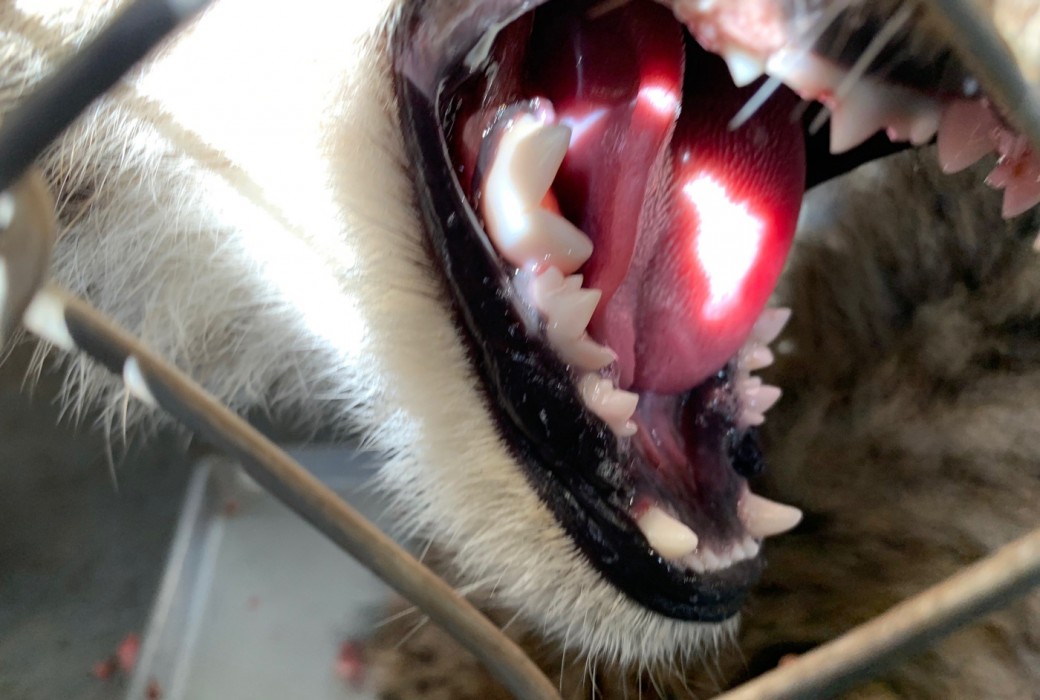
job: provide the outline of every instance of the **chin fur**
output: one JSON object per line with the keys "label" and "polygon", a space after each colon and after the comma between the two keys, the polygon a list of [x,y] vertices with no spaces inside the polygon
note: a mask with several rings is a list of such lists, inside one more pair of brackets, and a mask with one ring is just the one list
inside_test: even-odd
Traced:
{"label": "chin fur", "polygon": [[[352,9],[352,3],[312,2],[283,11],[239,0],[217,4],[160,56],[93,109],[50,150],[42,163],[59,201],[62,232],[54,263],[55,278],[94,303],[237,410],[266,412],[304,428],[358,437],[366,447],[387,456],[380,478],[397,502],[400,532],[434,542],[451,554],[446,573],[468,596],[519,615],[517,623],[578,654],[632,665],[686,657],[715,646],[733,627],[677,622],[649,612],[614,589],[585,561],[532,489],[494,427],[452,315],[450,300],[424,244],[396,117],[383,32],[397,5],[387,0]],[[9,106],[74,46],[66,41],[70,33],[80,38],[109,17],[116,4],[82,6],[71,1],[67,9],[39,16],[9,6],[0,17],[15,58],[2,68],[21,86],[2,106]],[[86,359],[64,358],[69,365],[67,398],[78,410],[100,406],[105,424],[145,417],[139,406],[124,415],[124,389]],[[264,42],[278,35],[278,51],[265,50]],[[224,36],[242,37],[229,52]]]}

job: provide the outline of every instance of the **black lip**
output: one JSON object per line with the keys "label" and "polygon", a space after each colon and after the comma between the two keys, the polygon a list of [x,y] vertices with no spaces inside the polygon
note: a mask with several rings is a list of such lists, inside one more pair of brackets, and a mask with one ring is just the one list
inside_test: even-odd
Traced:
{"label": "black lip", "polygon": [[531,337],[511,295],[509,277],[479,224],[456,177],[440,124],[450,107],[442,103],[447,61],[440,62],[441,69],[431,69],[428,45],[417,48],[407,20],[395,36],[392,47],[400,117],[408,154],[413,159],[417,195],[433,254],[439,262],[452,297],[458,321],[483,384],[487,402],[502,435],[532,485],[579,549],[608,582],[645,607],[674,619],[719,623],[738,613],[751,585],[758,579],[763,565],[758,557],[706,576],[676,568],[653,552],[627,513],[632,491],[621,468],[616,436],[588,414],[576,395],[568,368],[540,341]]}

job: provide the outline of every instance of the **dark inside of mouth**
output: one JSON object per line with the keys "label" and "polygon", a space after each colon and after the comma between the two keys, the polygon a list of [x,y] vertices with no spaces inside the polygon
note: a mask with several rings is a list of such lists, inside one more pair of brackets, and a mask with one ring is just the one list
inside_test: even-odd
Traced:
{"label": "dark inside of mouth", "polygon": [[[736,355],[766,301],[785,258],[804,187],[900,147],[875,138],[837,160],[816,150],[823,134],[804,136],[805,117],[791,94],[782,91],[740,130],[729,130],[729,120],[757,88],[734,88],[722,60],[702,50],[661,5],[636,0],[610,15],[591,20],[580,3],[549,2],[500,29],[485,58],[450,65],[441,76],[408,62],[420,54],[399,48],[403,116],[421,180],[421,202],[435,252],[441,261],[501,431],[535,487],[588,560],[615,586],[653,611],[685,620],[720,621],[736,613],[762,565],[755,552],[713,569],[663,557],[651,548],[635,520],[648,503],[656,504],[696,531],[701,549],[723,556],[748,536],[737,510],[747,479],[763,469],[754,429],[743,422]],[[576,371],[545,341],[545,325],[518,290],[517,265],[505,261],[488,236],[483,211],[485,176],[496,155],[497,132],[519,111],[539,112],[546,104],[575,131],[596,116],[584,148],[571,147],[552,192],[553,207],[593,240],[594,252],[578,271],[604,295],[589,327],[592,337],[618,353],[619,361],[601,372],[641,396],[633,420],[640,428],[634,438],[620,438],[590,410],[576,390]],[[758,257],[744,266],[741,287],[722,294],[717,318],[706,313],[713,269],[675,261],[708,226],[683,212],[682,193],[695,184],[711,190],[715,184],[760,210],[765,232],[756,241]],[[686,164],[712,165],[711,179]]]}

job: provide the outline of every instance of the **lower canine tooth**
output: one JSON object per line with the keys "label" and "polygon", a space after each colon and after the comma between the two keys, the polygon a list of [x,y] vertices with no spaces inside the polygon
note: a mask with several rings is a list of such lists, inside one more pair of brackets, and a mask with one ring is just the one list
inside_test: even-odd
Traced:
{"label": "lower canine tooth", "polygon": [[749,535],[757,539],[778,535],[793,529],[802,520],[802,512],[795,507],[775,502],[747,491],[739,505],[740,517]]}
{"label": "lower canine tooth", "polygon": [[637,523],[651,547],[664,558],[673,559],[685,556],[696,550],[699,541],[697,535],[687,526],[673,518],[654,505],[638,518]]}

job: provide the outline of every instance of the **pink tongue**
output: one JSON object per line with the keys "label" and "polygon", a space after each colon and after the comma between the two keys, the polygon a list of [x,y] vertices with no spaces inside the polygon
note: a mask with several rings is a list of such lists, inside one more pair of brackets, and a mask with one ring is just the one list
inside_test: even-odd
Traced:
{"label": "pink tongue", "polygon": [[549,35],[543,63],[535,65],[532,92],[551,98],[561,121],[573,128],[571,147],[554,187],[562,212],[591,237],[596,249],[583,269],[586,285],[604,293],[590,327],[593,337],[619,354],[620,387],[668,394],[688,390],[719,370],[741,347],[773,290],[793,237],[804,186],[804,147],[800,125],[792,117],[797,98],[782,88],[740,128],[731,132],[727,124],[756,91],[733,87],[723,61],[690,44],[685,61],[682,30],[668,11],[658,4],[632,3],[595,21],[579,16],[553,22],[560,36]]}

